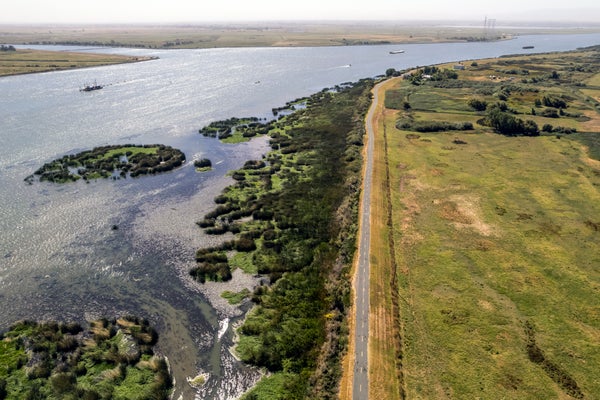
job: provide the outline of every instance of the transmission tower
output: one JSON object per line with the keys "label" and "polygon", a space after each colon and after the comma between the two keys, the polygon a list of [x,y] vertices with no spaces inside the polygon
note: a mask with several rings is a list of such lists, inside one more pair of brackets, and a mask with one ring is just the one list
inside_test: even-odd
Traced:
{"label": "transmission tower", "polygon": [[492,19],[492,18],[488,19],[486,15],[484,21],[483,32],[484,36],[484,40],[489,40],[491,36],[492,38],[496,36],[495,31],[496,19]]}

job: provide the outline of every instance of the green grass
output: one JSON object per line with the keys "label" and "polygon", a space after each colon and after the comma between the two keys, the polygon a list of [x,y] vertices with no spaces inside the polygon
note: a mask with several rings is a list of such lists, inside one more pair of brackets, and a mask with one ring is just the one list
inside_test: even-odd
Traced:
{"label": "green grass", "polygon": [[[416,193],[420,214],[414,216],[414,235],[419,233],[423,239],[415,246],[402,247],[397,251],[404,256],[411,272],[404,289],[411,292],[412,310],[428,334],[422,338],[416,327],[408,330],[409,354],[421,353],[418,357],[406,359],[407,366],[414,362],[426,369],[441,382],[460,398],[482,393],[510,396],[510,390],[503,392],[501,386],[506,363],[518,365],[520,383],[517,392],[520,398],[548,398],[557,392],[548,377],[529,365],[522,336],[522,321],[531,320],[537,325],[542,348],[578,382],[586,393],[598,393],[600,386],[588,372],[588,365],[600,366],[600,351],[594,348],[591,333],[599,331],[597,286],[600,282],[600,274],[594,268],[600,261],[597,252],[598,233],[586,226],[585,221],[597,219],[600,212],[598,186],[600,182],[580,160],[582,152],[574,150],[568,140],[538,138],[536,143],[520,139],[508,139],[487,134],[467,137],[468,144],[455,150],[442,151],[453,145],[449,135],[423,135],[432,142],[416,147],[397,145],[403,155],[398,162],[416,166],[405,172],[418,176],[418,184],[427,188]],[[427,365],[432,351],[439,356],[432,367]],[[455,211],[444,210],[444,202],[455,203]],[[486,370],[489,377],[478,377],[476,370]],[[407,232],[397,232],[399,243]],[[486,225],[490,232],[476,226],[480,223]],[[400,200],[398,207],[402,207],[402,194],[396,193]],[[470,211],[478,214],[469,221]],[[498,216],[497,209],[506,210]],[[532,219],[520,219],[526,214]]]}
{"label": "green grass", "polygon": [[18,369],[19,363],[26,355],[24,349],[16,349],[14,345],[9,339],[5,339],[0,342],[0,377],[5,377],[9,375],[13,370]]}
{"label": "green grass", "polygon": [[292,374],[280,373],[275,373],[262,379],[255,387],[241,397],[241,400],[252,400],[256,399],[265,400],[285,400],[282,394],[285,392],[284,388],[289,379],[293,378]]}
{"label": "green grass", "polygon": [[254,263],[252,257],[252,253],[238,252],[228,260],[232,269],[239,268],[243,271],[248,274],[256,274],[258,271],[257,267]]}
{"label": "green grass", "polygon": [[[386,120],[388,139],[396,252],[400,269],[400,290],[404,351],[403,366],[407,398],[439,398],[444,395],[456,398],[564,398],[569,393],[593,399],[600,391],[600,384],[595,373],[600,367],[600,299],[597,292],[600,285],[598,244],[600,240],[600,175],[597,163],[589,161],[579,141],[590,146],[590,154],[598,156],[600,132],[564,136],[506,137],[493,133],[487,127],[478,127],[478,134],[458,133],[420,133],[418,138],[407,139],[408,132],[395,129],[395,116]],[[528,351],[527,326],[533,326],[533,335],[545,361],[535,360]],[[585,56],[559,55],[553,59],[552,68],[581,63]],[[559,118],[560,125],[585,130],[588,125],[571,118]],[[585,103],[570,101],[568,112],[590,111]],[[571,96],[578,91],[565,80],[553,91],[563,90]],[[532,99],[524,95],[521,101],[513,97],[514,105],[526,108],[523,103]],[[574,382],[578,392],[564,382]],[[462,103],[465,96],[459,95],[456,101]],[[419,118],[428,118],[427,113],[419,113]]]}
{"label": "green grass", "polygon": [[138,154],[157,154],[159,148],[157,147],[126,146],[125,147],[121,147],[110,150],[103,154],[102,159],[106,160],[110,160],[118,155],[124,155],[128,152],[132,152],[131,156]]}
{"label": "green grass", "polygon": [[[466,103],[471,96],[472,98],[472,91],[467,89],[443,90],[432,89],[434,90],[421,90],[409,96],[408,100],[412,108],[416,110],[427,111],[442,112],[458,111],[467,112],[471,110]],[[462,102],[456,100],[463,100]]]}
{"label": "green grass", "polygon": [[242,291],[238,292],[225,291],[221,293],[221,297],[225,298],[229,303],[230,304],[234,305],[239,304],[249,296],[251,292],[247,289],[243,289]]}
{"label": "green grass", "polygon": [[249,141],[250,139],[243,136],[241,133],[236,131],[230,136],[226,138],[221,140],[223,143],[234,144],[245,142]]}

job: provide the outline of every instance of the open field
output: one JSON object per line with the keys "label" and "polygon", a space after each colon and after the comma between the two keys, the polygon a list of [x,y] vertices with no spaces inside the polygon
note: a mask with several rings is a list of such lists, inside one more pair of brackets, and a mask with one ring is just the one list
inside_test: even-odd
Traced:
{"label": "open field", "polygon": [[[223,23],[184,25],[68,25],[0,26],[0,43],[25,44],[61,44],[113,46],[156,48],[200,48],[233,47],[307,46],[326,46],[372,44],[418,43],[478,40],[483,36],[483,28],[479,25],[455,27],[429,23],[401,23],[383,22],[379,23],[349,22],[267,22],[263,23]],[[506,37],[529,33],[580,33],[600,31],[599,27],[584,29],[577,28],[547,29],[512,28],[496,32],[498,37]]]}
{"label": "open field", "polygon": [[[407,399],[449,398],[532,399],[599,398],[600,340],[600,162],[597,157],[600,132],[596,86],[599,78],[598,52],[591,51],[465,62],[465,71],[457,71],[457,79],[424,80],[415,85],[403,79],[387,92],[385,120],[377,135],[386,137],[394,248],[398,271],[399,326],[402,334],[402,376]],[[503,117],[534,121],[540,129],[527,136],[515,132],[495,133],[503,127],[490,122],[498,101],[506,105]],[[427,122],[427,128],[471,122],[473,129],[432,132],[415,131]],[[466,105],[473,97],[487,103],[487,110],[477,111]],[[371,275],[377,278],[377,268],[386,267],[374,249]],[[397,390],[381,395],[374,382],[370,390],[380,398],[394,398]],[[388,229],[384,226],[373,238],[388,239]],[[380,370],[386,358],[382,356],[371,364]],[[550,107],[557,98],[566,101],[565,107]]]}
{"label": "open field", "polygon": [[13,51],[0,51],[0,76],[53,71],[116,64],[143,61],[151,59],[146,57],[134,57],[118,55],[98,54],[33,50],[28,49]]}

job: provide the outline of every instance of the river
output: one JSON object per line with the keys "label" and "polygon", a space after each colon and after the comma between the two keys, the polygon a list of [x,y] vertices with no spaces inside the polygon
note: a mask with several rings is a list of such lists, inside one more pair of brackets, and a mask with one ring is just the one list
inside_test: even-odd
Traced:
{"label": "river", "polygon": [[[0,331],[20,319],[82,320],[130,313],[148,318],[160,331],[159,350],[169,357],[177,381],[175,398],[228,399],[238,397],[260,377],[259,372],[236,361],[228,351],[233,339],[232,324],[243,314],[241,309],[228,305],[218,294],[224,290],[254,285],[254,278],[237,273],[232,283],[199,285],[188,277],[196,248],[209,245],[213,239],[203,234],[195,222],[214,207],[213,198],[231,181],[226,172],[242,166],[247,159],[258,158],[269,150],[265,138],[231,146],[199,135],[197,130],[212,121],[237,116],[270,117],[272,108],[337,84],[382,74],[391,67],[399,70],[413,66],[521,53],[569,50],[600,43],[600,34],[574,35],[537,35],[490,43],[425,44],[306,48],[265,48],[178,50],[48,47],[55,50],[76,50],[160,57],[155,60],[140,63],[0,78]],[[161,143],[180,148],[189,160],[182,168],[160,176],[60,185],[37,182],[29,186],[23,179],[52,158],[101,145],[129,143],[144,144]],[[214,170],[197,174],[189,161],[203,156],[212,159]],[[209,374],[207,382],[197,393],[184,380],[201,372]],[[81,93],[78,88],[95,81],[105,87],[97,92]],[[523,50],[522,46],[535,46],[534,50]],[[388,54],[401,49],[403,54]]]}

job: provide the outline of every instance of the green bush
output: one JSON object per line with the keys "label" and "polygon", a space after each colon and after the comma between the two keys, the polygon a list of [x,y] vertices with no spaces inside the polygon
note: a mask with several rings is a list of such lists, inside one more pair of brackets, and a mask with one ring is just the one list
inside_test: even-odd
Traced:
{"label": "green bush", "polygon": [[472,108],[477,111],[485,111],[487,108],[487,102],[474,98],[473,98],[468,101],[468,105]]}

